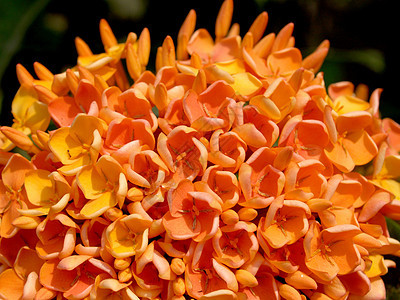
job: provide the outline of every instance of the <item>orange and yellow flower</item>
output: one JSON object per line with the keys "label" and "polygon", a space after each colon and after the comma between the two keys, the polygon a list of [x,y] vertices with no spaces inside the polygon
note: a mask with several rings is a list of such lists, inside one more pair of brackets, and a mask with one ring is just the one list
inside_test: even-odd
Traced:
{"label": "orange and yellow flower", "polygon": [[94,165],[89,165],[82,168],[76,176],[78,185],[81,190],[88,201],[82,208],[80,212],[81,215],[86,218],[94,218],[99,216],[105,212],[109,208],[113,207],[118,204],[121,208],[124,202],[127,192],[127,181],[123,169],[119,163],[109,155],[102,155]]}
{"label": "orange and yellow flower", "polygon": [[[65,175],[74,175],[80,171],[84,166],[94,164],[97,160],[102,143],[102,137],[104,134],[106,129],[106,125],[104,121],[95,117],[83,114],[79,114],[74,120],[70,127],[62,127],[53,132],[48,143],[50,149],[55,156],[64,165],[58,170]],[[85,127],[85,131],[81,129]]]}
{"label": "orange and yellow flower", "polygon": [[242,36],[239,24],[233,23],[233,0],[224,0],[217,17],[214,35],[203,28],[196,28],[196,13],[191,9],[179,31],[176,46],[173,37],[167,36],[156,50],[154,71],[147,69],[151,47],[149,30],[145,28],[139,36],[132,31],[122,43],[118,41],[106,20],[100,20],[100,34],[104,52],[95,54],[82,39],[76,37],[77,65],[55,75],[38,62],[33,63],[37,80],[21,64],[17,65],[17,76],[21,86],[12,102],[13,125],[0,127],[0,299],[130,299],[213,300],[276,299],[364,299],[383,300],[386,296],[384,277],[395,264],[387,255],[400,257],[400,242],[390,235],[394,220],[400,220],[400,125],[392,119],[381,117],[379,110],[381,88],[370,94],[366,86],[343,81],[326,86],[325,74],[319,71],[331,45],[326,39],[306,58],[295,45],[294,24],[290,22],[278,32],[264,35],[269,17],[266,12],[261,13]]}

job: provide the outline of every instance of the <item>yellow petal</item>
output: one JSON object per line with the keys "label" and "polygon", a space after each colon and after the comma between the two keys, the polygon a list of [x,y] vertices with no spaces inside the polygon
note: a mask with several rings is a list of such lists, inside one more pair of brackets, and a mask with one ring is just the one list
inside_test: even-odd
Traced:
{"label": "yellow petal", "polygon": [[260,80],[259,80],[253,75],[247,72],[243,73],[239,73],[232,75],[234,81],[231,85],[237,95],[247,96],[252,94],[258,91],[262,86],[262,84]]}
{"label": "yellow petal", "polygon": [[334,109],[339,115],[355,111],[362,111],[366,110],[370,107],[369,103],[363,100],[349,95],[344,95],[346,96],[341,96],[335,99],[334,102]]}
{"label": "yellow petal", "polygon": [[225,61],[216,63],[215,65],[220,69],[232,75],[232,74],[245,73],[246,70],[243,61],[238,59],[234,59],[234,60]]}
{"label": "yellow petal", "polygon": [[262,95],[258,95],[250,99],[250,104],[256,106],[259,111],[262,114],[273,120],[279,120],[281,117],[281,113],[279,109],[275,103],[270,99]]}
{"label": "yellow petal", "polygon": [[54,197],[53,183],[49,177],[50,172],[46,170],[39,170],[41,169],[30,172],[26,175],[25,180],[25,186],[27,193],[29,201],[33,204],[37,206],[50,206],[45,202]]}
{"label": "yellow petal", "polygon": [[388,271],[388,269],[384,262],[384,258],[382,255],[376,254],[374,255],[369,255],[368,257],[368,261],[369,259],[371,264],[370,267],[365,272],[366,275],[370,278],[376,277],[385,275]]}
{"label": "yellow petal", "polygon": [[117,204],[117,201],[116,196],[109,192],[106,192],[96,199],[91,200],[85,204],[80,213],[83,216],[91,219],[99,216],[105,212],[108,208],[113,207]]}
{"label": "yellow petal", "polygon": [[77,183],[80,188],[84,194],[86,198],[90,199],[94,199],[98,198],[101,194],[105,192],[105,188],[107,183],[107,179],[103,173],[99,173],[95,167],[91,166],[85,166],[77,175]]}

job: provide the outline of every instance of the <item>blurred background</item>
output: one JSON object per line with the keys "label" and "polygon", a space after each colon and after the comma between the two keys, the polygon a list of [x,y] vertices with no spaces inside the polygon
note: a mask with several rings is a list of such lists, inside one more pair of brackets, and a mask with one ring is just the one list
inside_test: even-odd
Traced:
{"label": "blurred background", "polygon": [[[118,39],[123,42],[130,31],[140,34],[144,27],[149,28],[152,42],[152,50],[149,67],[154,69],[155,50],[161,45],[166,35],[171,35],[176,42],[177,33],[191,7],[197,11],[197,28],[204,27],[214,34],[214,25],[222,0],[204,0],[198,1],[176,0],[161,1],[151,0],[70,0],[66,1],[46,0],[0,0],[0,91],[1,125],[10,125],[12,121],[10,104],[19,86],[15,71],[16,64],[21,63],[33,74],[33,62],[38,61],[54,73],[59,73],[76,64],[77,55],[74,44],[74,38],[78,36],[88,43],[94,53],[103,52],[99,31],[99,22],[102,17],[108,21]],[[394,6],[395,1],[382,0],[235,0],[233,22],[240,23],[242,36],[246,32],[255,18],[263,11],[268,11],[269,19],[266,33],[277,32],[288,23],[293,22],[295,26],[293,35],[296,39],[296,45],[302,52],[304,57],[311,52],[326,38],[331,42],[331,48],[322,68],[327,85],[340,81],[351,81],[356,85],[362,83],[368,85],[371,93],[376,88],[383,88],[380,109],[383,117],[391,117],[400,123],[400,107],[398,103],[398,78],[395,74],[398,64],[395,55],[398,51],[394,44],[398,36],[397,11]],[[399,271],[385,275],[385,281],[390,284],[388,299],[399,299],[395,289],[399,282]]]}
{"label": "blurred background", "polygon": [[[67,1],[45,0],[0,0],[0,81],[1,125],[11,124],[10,104],[19,86],[15,72],[16,63],[21,63],[33,74],[33,63],[37,61],[43,64],[54,73],[59,73],[76,64],[77,55],[74,46],[74,38],[78,36],[84,39],[96,54],[103,51],[98,29],[100,19],[105,18],[110,24],[117,38],[121,41],[125,41],[127,34],[132,31],[139,35],[144,26],[149,28],[152,42],[152,54],[150,60],[154,62],[156,48],[161,45],[166,35],[170,35],[175,39],[182,23],[190,9],[194,8],[197,13],[197,28],[204,27],[214,34],[214,23],[222,0],[206,0],[198,1],[176,0],[163,1],[151,0],[71,0]],[[295,24],[294,35],[297,46],[305,56],[313,50],[325,39],[331,40],[331,49],[322,69],[327,84],[347,80],[355,84],[364,83],[370,87],[370,92],[377,88],[383,88],[381,103],[381,111],[383,116],[400,120],[400,111],[395,93],[398,79],[395,75],[395,56],[396,48],[393,44],[396,36],[394,0],[365,0],[361,1],[341,0],[235,0],[233,22],[240,23],[242,35],[246,32],[253,21],[262,11],[268,11],[269,19],[266,33],[277,32],[290,21]]]}

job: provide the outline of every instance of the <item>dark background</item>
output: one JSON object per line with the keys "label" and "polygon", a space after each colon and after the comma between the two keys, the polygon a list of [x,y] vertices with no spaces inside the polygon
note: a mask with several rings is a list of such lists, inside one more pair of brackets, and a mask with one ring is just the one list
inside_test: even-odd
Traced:
{"label": "dark background", "polygon": [[[105,18],[110,24],[116,37],[123,42],[131,30],[139,35],[144,26],[149,28],[152,42],[152,54],[150,58],[150,69],[154,61],[156,48],[161,45],[166,35],[171,35],[176,42],[177,33],[184,19],[191,8],[197,11],[197,28],[204,27],[214,34],[214,23],[222,0],[183,1],[175,0],[167,1],[145,0],[98,0],[94,1],[74,0],[65,1],[47,0],[0,0],[0,104],[2,98],[1,125],[9,125],[12,121],[10,104],[18,88],[18,83],[15,72],[15,65],[20,62],[33,74],[33,63],[37,61],[43,64],[54,73],[59,73],[76,64],[77,55],[74,46],[74,38],[78,36],[84,39],[96,54],[103,51],[98,28],[100,19]],[[377,88],[384,88],[381,100],[381,111],[383,116],[400,120],[400,111],[397,100],[398,79],[395,72],[397,68],[396,43],[398,36],[398,22],[395,18],[394,1],[368,0],[358,1],[339,0],[235,0],[233,21],[241,24],[241,35],[245,34],[253,21],[263,10],[268,11],[269,17],[266,33],[277,32],[290,21],[295,24],[294,34],[296,45],[305,56],[318,46],[321,41],[328,39],[331,43],[331,49],[322,69],[327,85],[334,82],[348,80],[355,84],[364,83],[370,87],[370,92]]]}

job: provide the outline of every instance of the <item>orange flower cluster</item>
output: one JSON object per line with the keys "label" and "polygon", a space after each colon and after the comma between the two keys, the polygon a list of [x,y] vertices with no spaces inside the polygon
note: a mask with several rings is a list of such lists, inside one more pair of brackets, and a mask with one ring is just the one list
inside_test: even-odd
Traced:
{"label": "orange flower cluster", "polygon": [[[269,18],[266,12],[260,14],[243,37],[239,36],[239,24],[231,24],[233,0],[224,0],[217,18],[214,39],[206,29],[195,29],[196,13],[190,10],[179,32],[176,45],[169,35],[157,50],[154,73],[146,69],[151,49],[149,32],[145,28],[140,35],[131,32],[124,43],[118,43],[105,19],[100,22],[100,34],[106,52],[94,55],[84,40],[76,39],[78,58],[77,66],[55,75],[38,62],[34,64],[37,80],[21,65],[16,66],[20,86],[12,105],[14,125],[1,127],[0,140],[0,299],[23,299],[232,299],[385,299],[385,286],[381,278],[395,263],[383,255],[400,255],[400,242],[390,237],[384,217],[400,219],[400,125],[389,119],[381,119],[378,108],[381,90],[375,90],[370,96],[366,86],[355,87],[348,81],[325,86],[323,74],[318,72],[330,47],[326,40],[305,59],[294,45],[292,22],[276,34],[263,35]],[[23,155],[9,151],[17,146]]]}

